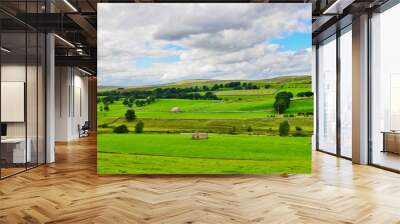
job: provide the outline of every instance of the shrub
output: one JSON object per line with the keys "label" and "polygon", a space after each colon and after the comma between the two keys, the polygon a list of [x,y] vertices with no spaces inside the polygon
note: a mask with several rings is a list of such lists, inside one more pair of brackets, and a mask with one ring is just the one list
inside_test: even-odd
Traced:
{"label": "shrub", "polygon": [[104,108],[104,110],[108,112],[110,109],[108,105],[105,105]]}
{"label": "shrub", "polygon": [[125,114],[125,117],[127,121],[131,121],[135,119],[136,118],[135,111],[132,109],[128,109]]}
{"label": "shrub", "polygon": [[313,92],[309,91],[305,92],[301,92],[297,93],[297,97],[309,97],[313,96]]}
{"label": "shrub", "polygon": [[290,126],[288,121],[284,121],[280,123],[279,128],[279,132],[280,136],[287,136],[289,134]]}
{"label": "shrub", "polygon": [[305,96],[308,97],[309,97],[313,96],[313,92],[309,91],[307,92],[305,92]]}
{"label": "shrub", "polygon": [[231,129],[230,134],[235,134],[236,132],[236,128],[234,125]]}
{"label": "shrub", "polygon": [[252,132],[253,130],[251,126],[250,125],[247,129],[248,132]]}
{"label": "shrub", "polygon": [[289,117],[294,117],[294,115],[292,114],[290,114]]}
{"label": "shrub", "polygon": [[302,137],[307,135],[302,132],[302,128],[298,126],[296,126],[296,131],[293,135],[293,136]]}
{"label": "shrub", "polygon": [[218,98],[214,93],[210,92],[206,92],[204,96],[202,97],[205,99],[214,100],[218,100]]}
{"label": "shrub", "polygon": [[114,128],[113,131],[115,133],[128,133],[129,131],[129,130],[127,126],[123,124],[124,125],[120,125]]}
{"label": "shrub", "polygon": [[138,121],[135,126],[135,132],[138,133],[143,133],[144,125],[143,121]]}
{"label": "shrub", "polygon": [[107,123],[103,123],[105,124],[100,124],[99,127],[102,128],[108,128],[109,127]]}
{"label": "shrub", "polygon": [[298,92],[297,95],[297,97],[305,97],[305,92]]}

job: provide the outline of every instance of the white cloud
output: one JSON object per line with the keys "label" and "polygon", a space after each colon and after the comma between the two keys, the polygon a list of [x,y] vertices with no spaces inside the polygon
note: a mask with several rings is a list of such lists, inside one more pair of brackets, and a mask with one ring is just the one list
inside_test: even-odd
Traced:
{"label": "white cloud", "polygon": [[[310,50],[290,51],[282,51],[280,45],[270,43],[271,39],[297,32],[310,32],[311,13],[309,4],[264,4],[260,3],[240,4],[118,4],[104,3],[98,5],[98,77],[100,85],[143,85],[172,82],[187,79],[261,79],[281,75],[301,75],[310,73],[311,55]],[[143,68],[135,65],[135,59],[146,57],[169,57],[178,55],[181,61],[174,63],[162,63]],[[164,48],[165,44],[175,44],[189,49],[184,51]]]}

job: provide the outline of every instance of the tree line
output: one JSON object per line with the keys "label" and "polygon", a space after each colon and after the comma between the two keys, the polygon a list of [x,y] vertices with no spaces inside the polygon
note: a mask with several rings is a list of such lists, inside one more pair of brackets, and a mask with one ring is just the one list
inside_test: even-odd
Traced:
{"label": "tree line", "polygon": [[[219,98],[213,93],[208,91],[204,94],[200,94],[198,89],[195,87],[190,87],[186,88],[159,88],[152,90],[134,90],[122,92],[113,90],[114,91],[107,91],[98,93],[98,96],[103,96],[101,101],[104,103],[112,103],[116,100],[118,100],[121,98],[136,99],[134,100],[141,99],[147,100],[160,99],[186,99],[201,100],[199,99],[208,100],[218,100]],[[128,101],[126,105],[130,105]]]}
{"label": "tree line", "polygon": [[[218,98],[215,94],[209,91],[216,91],[225,88],[237,90],[248,89],[259,89],[260,87],[255,84],[248,82],[233,81],[223,84],[215,84],[211,86],[205,85],[199,87],[199,86],[180,88],[173,87],[165,88],[157,88],[153,90],[140,90],[120,91],[123,89],[101,92],[98,93],[98,96],[104,96],[108,97],[108,103],[110,103],[114,100],[121,98],[145,99],[150,96],[156,98],[167,98],[190,99],[197,99],[218,100]],[[203,95],[198,92],[207,92]]]}
{"label": "tree line", "polygon": [[[273,105],[274,108],[277,113],[280,114],[284,113],[286,109],[287,109],[290,107],[291,99],[293,98],[293,94],[291,92],[283,91],[284,92],[280,92],[275,95],[275,101]],[[305,92],[301,92],[297,93],[296,97],[309,97],[313,96],[313,92],[309,91]]]}

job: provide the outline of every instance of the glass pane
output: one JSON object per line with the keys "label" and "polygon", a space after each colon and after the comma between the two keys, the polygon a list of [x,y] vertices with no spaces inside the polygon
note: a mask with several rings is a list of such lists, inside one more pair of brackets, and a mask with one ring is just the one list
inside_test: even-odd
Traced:
{"label": "glass pane", "polygon": [[372,52],[372,71],[371,90],[372,97],[371,101],[372,107],[371,119],[372,123],[371,127],[372,137],[372,163],[393,169],[400,170],[400,105],[398,97],[400,94],[400,64],[398,59],[398,55],[400,51],[400,45],[397,43],[400,38],[400,34],[396,28],[400,19],[400,5],[397,5],[392,8],[380,14],[375,15],[372,19]]}
{"label": "glass pane", "polygon": [[21,32],[19,33],[1,33],[1,40],[2,48],[7,50],[1,50],[2,58],[1,65],[1,112],[2,134],[1,145],[2,177],[8,176],[25,170],[26,162],[29,162],[31,157],[29,146],[27,152],[26,135],[25,103],[26,79],[26,34]]}
{"label": "glass pane", "polygon": [[330,41],[321,45],[318,49],[318,115],[319,113],[318,122],[318,149],[325,151],[332,153],[336,153],[336,42],[335,37],[332,37]]}
{"label": "glass pane", "polygon": [[41,164],[45,163],[45,56],[46,58],[45,49],[45,35],[40,33],[38,36],[39,40],[38,41],[38,93],[38,163]]}
{"label": "glass pane", "polygon": [[352,34],[351,30],[341,35],[340,40],[340,70],[341,68],[340,77],[340,110],[341,132],[341,155],[347,157],[352,158]]}
{"label": "glass pane", "polygon": [[27,83],[27,97],[26,101],[27,105],[27,141],[28,145],[27,149],[31,152],[28,154],[31,158],[28,161],[28,168],[33,167],[37,165],[38,155],[37,139],[38,125],[38,118],[37,120],[38,112],[37,102],[38,94],[37,89],[38,79],[38,66],[37,68],[38,58],[37,56],[38,52],[37,46],[38,44],[38,37],[36,32],[28,32],[27,35]]}

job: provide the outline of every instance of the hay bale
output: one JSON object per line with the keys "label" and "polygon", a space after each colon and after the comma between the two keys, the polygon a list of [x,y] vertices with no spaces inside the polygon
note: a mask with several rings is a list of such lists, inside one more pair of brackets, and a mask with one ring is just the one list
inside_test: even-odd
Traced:
{"label": "hay bale", "polygon": [[173,107],[170,111],[170,112],[179,113],[177,112],[182,112],[179,107]]}
{"label": "hay bale", "polygon": [[192,140],[201,140],[208,139],[208,133],[193,133],[192,136]]}

